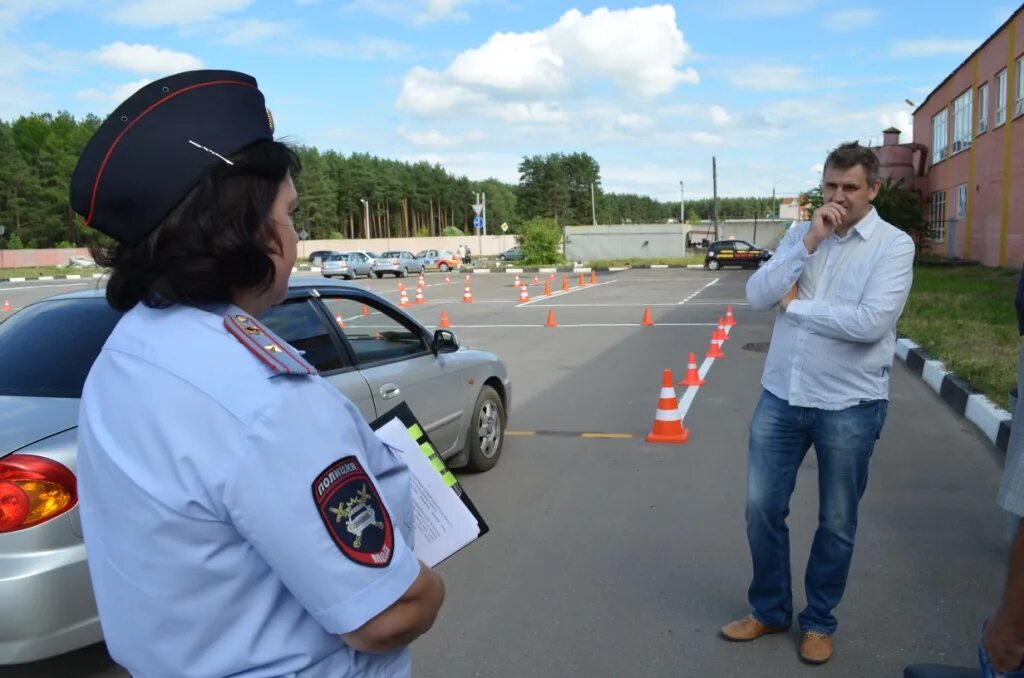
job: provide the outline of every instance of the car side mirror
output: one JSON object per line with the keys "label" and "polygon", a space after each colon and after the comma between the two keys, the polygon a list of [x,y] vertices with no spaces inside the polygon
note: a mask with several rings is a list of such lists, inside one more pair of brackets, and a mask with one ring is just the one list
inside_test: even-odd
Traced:
{"label": "car side mirror", "polygon": [[450,330],[440,329],[435,331],[433,339],[433,349],[435,354],[448,353],[453,353],[459,350],[459,342],[455,333]]}

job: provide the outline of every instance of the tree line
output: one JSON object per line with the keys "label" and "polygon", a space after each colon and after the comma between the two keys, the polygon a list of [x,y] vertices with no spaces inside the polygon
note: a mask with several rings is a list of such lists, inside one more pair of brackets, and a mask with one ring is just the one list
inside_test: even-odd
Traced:
{"label": "tree line", "polygon": [[[560,225],[600,224],[662,223],[679,219],[679,201],[662,201],[636,194],[606,193],[602,187],[599,162],[587,153],[555,153],[521,158],[518,185],[491,179],[476,181],[451,173],[439,164],[402,162],[362,153],[345,154],[300,146],[298,152],[304,168],[295,181],[301,202],[295,225],[310,239],[455,235],[474,234],[472,205],[478,194],[486,194],[488,233],[497,234],[502,223],[508,223],[510,233],[518,233],[525,222],[535,218],[550,218]],[[68,206],[68,193],[71,173],[84,146],[102,121],[92,114],[78,120],[67,112],[24,115],[10,122],[0,121],[0,225],[4,230],[0,245],[11,249],[88,246],[97,237]],[[719,219],[766,217],[773,213],[770,198],[719,198]],[[698,199],[685,202],[686,221],[711,219],[714,209],[712,199]]]}

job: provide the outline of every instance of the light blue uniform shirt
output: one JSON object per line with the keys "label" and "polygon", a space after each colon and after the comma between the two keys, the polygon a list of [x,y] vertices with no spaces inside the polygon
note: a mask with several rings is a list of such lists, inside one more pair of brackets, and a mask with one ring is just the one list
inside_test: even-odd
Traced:
{"label": "light blue uniform shirt", "polygon": [[[409,650],[370,655],[351,650],[338,635],[357,629],[398,600],[418,576],[419,564],[411,550],[412,517],[407,466],[394,452],[379,442],[357,409],[319,376],[280,375],[225,328],[225,314],[242,312],[227,305],[211,312],[183,305],[157,311],[140,305],[125,315],[108,339],[87,380],[81,404],[78,463],[81,514],[91,576],[105,636],[112,657],[138,678],[241,676],[341,677],[346,676],[407,676],[411,670]],[[393,551],[387,566],[366,566],[346,557],[333,539],[314,499],[317,476],[345,457],[354,457],[382,499],[393,525]]]}
{"label": "light blue uniform shirt", "polygon": [[910,236],[880,218],[872,206],[871,211],[842,238],[832,233],[809,255],[802,241],[810,227],[810,221],[793,225],[785,235],[774,256],[747,281],[746,292],[752,310],[770,310],[798,282],[799,298],[777,315],[762,378],[763,388],[794,406],[834,410],[845,409],[866,400],[888,400],[890,373],[895,349],[896,327],[911,288],[914,245]]}

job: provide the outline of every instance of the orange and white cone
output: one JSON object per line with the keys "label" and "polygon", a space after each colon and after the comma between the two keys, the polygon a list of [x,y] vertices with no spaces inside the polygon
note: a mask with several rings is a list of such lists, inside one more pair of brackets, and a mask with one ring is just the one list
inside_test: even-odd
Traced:
{"label": "orange and white cone", "polygon": [[520,278],[518,274],[516,274],[515,277],[513,287],[517,289],[520,288],[521,284]]}
{"label": "orange and white cone", "polygon": [[567,275],[563,275],[562,282],[562,292],[566,292],[570,291],[570,287],[569,280]]}
{"label": "orange and white cone", "polygon": [[530,299],[527,288],[527,284],[523,284],[520,290],[520,294],[519,299],[520,303],[524,303],[529,301]]}
{"label": "orange and white cone", "polygon": [[705,380],[700,377],[698,367],[696,363],[696,354],[691,352],[688,357],[687,373],[685,379],[679,383],[683,386],[701,386],[705,384]]}
{"label": "orange and white cone", "polygon": [[401,291],[405,290],[405,285],[400,279],[397,283],[397,291]]}
{"label": "orange and white cone", "polygon": [[730,338],[726,323],[724,318],[719,318],[719,325],[720,337],[723,342],[728,341]]}
{"label": "orange and white cone", "polygon": [[537,285],[540,284],[540,280],[538,276],[535,275],[535,276],[532,283],[533,285]]}
{"label": "orange and white cone", "polygon": [[545,327],[553,328],[558,326],[556,321],[555,316],[553,309],[549,309],[545,325]]}
{"label": "orange and white cone", "polygon": [[713,330],[712,334],[711,339],[722,344],[728,339],[727,335],[724,331],[722,324],[722,318],[720,318],[717,327]]}
{"label": "orange and white cone", "polygon": [[464,295],[461,303],[472,303],[473,300],[470,286],[467,280],[465,287]]}
{"label": "orange and white cone", "polygon": [[712,335],[708,351],[706,354],[706,358],[724,358],[725,356],[721,349],[721,341],[714,339],[714,335]]}
{"label": "orange and white cone", "polygon": [[725,319],[725,323],[724,323],[726,327],[731,327],[737,324],[734,317],[733,312],[732,306],[727,306]]}
{"label": "orange and white cone", "polygon": [[5,300],[2,308],[3,312],[11,312],[13,309],[11,304],[9,300]]}
{"label": "orange and white cone", "polygon": [[362,307],[362,310],[361,315],[367,317],[371,315],[371,314],[370,310],[368,306],[364,304]]}
{"label": "orange and white cone", "polygon": [[579,287],[585,287],[586,285],[585,275],[581,273],[579,277]]}
{"label": "orange and white cone", "polygon": [[341,328],[345,328],[345,324],[343,319],[340,314],[335,314],[335,318],[337,325]]}
{"label": "orange and white cone", "polygon": [[687,442],[689,434],[683,425],[682,419],[679,412],[678,403],[673,385],[673,377],[670,369],[665,369],[663,375],[663,382],[655,418],[651,431],[644,440],[649,443],[674,443],[679,444]]}
{"label": "orange and white cone", "polygon": [[450,320],[446,311],[442,309],[440,321],[438,328],[441,329],[451,328]]}
{"label": "orange and white cone", "polygon": [[418,288],[415,299],[415,304],[425,304],[425,299],[423,293],[423,288]]}
{"label": "orange and white cone", "polygon": [[641,323],[641,326],[647,327],[649,326],[653,326],[654,324],[651,312],[649,307],[645,307],[645,309]]}
{"label": "orange and white cone", "polygon": [[445,284],[450,284],[451,280],[450,281],[450,276],[446,275],[445,278]]}
{"label": "orange and white cone", "polygon": [[552,292],[551,285],[549,281],[545,281],[544,294],[544,296],[551,296]]}
{"label": "orange and white cone", "polygon": [[411,306],[408,296],[407,292],[404,288],[401,290],[400,301],[400,306],[403,308],[407,308]]}
{"label": "orange and white cone", "polygon": [[591,270],[591,277],[590,282],[592,285],[597,283],[597,280],[596,271]]}

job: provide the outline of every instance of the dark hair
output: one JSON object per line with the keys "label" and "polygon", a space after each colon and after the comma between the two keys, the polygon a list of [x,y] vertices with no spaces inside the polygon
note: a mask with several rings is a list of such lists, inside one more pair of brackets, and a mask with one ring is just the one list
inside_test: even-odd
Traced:
{"label": "dark hair", "polygon": [[849,142],[840,145],[829,153],[824,166],[825,171],[831,167],[844,170],[860,165],[864,168],[867,179],[868,187],[873,186],[879,179],[879,159],[870,148],[861,145],[857,142]]}
{"label": "dark hair", "polygon": [[112,269],[106,290],[107,301],[116,309],[126,311],[141,302],[147,306],[161,308],[180,303],[194,304],[230,302],[234,291],[244,289],[266,290],[273,282],[276,268],[269,254],[279,251],[282,244],[277,236],[271,213],[281,182],[290,174],[297,175],[302,166],[296,152],[284,143],[273,141],[260,141],[231,156],[231,163],[218,163],[205,173],[200,181],[143,241],[134,245],[119,243],[112,247],[92,246],[92,254],[99,265]]}

